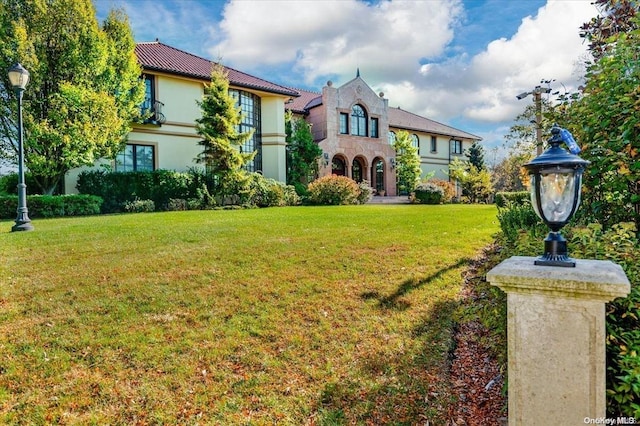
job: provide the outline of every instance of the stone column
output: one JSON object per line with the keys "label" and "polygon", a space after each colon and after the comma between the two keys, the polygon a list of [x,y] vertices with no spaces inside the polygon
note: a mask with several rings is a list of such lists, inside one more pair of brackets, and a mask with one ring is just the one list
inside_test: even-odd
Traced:
{"label": "stone column", "polygon": [[585,419],[597,419],[605,416],[605,303],[630,292],[630,284],[621,267],[609,261],[577,260],[575,268],[536,266],[532,257],[513,257],[506,260],[487,273],[487,280],[507,293],[508,313],[507,321],[508,349],[508,384],[509,426],[546,425],[556,424],[569,425],[585,425]]}

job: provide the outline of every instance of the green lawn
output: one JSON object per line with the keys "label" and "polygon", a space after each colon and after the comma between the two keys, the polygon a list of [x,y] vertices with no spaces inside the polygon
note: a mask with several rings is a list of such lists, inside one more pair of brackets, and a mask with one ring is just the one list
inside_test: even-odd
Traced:
{"label": "green lawn", "polygon": [[441,424],[448,403],[447,358],[451,345],[452,320],[465,263],[498,232],[495,206],[368,205],[335,207],[300,207],[229,211],[192,211],[36,220],[34,233],[9,233],[12,222],[0,221],[0,424],[387,424]]}

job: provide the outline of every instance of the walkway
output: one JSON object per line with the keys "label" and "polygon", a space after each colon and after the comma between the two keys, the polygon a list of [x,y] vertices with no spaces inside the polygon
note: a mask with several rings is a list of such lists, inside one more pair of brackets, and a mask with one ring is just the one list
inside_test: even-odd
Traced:
{"label": "walkway", "polygon": [[373,196],[369,203],[370,204],[409,204],[410,202],[408,196]]}

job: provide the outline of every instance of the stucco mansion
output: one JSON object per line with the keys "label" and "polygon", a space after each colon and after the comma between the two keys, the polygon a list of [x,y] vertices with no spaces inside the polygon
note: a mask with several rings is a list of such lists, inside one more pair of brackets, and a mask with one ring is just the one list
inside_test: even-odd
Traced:
{"label": "stucco mansion", "polygon": [[[436,177],[447,179],[448,164],[457,156],[463,156],[466,148],[482,138],[398,108],[390,107],[383,93],[376,94],[358,74],[354,79],[337,88],[329,81],[319,93],[290,88],[226,67],[230,84],[230,92],[241,108],[244,117],[240,131],[253,130],[253,135],[242,148],[244,152],[257,152],[248,169],[282,182],[286,182],[285,110],[291,110],[294,116],[301,117],[311,124],[314,138],[323,152],[319,169],[320,176],[331,174],[345,175],[357,181],[368,180],[375,189],[384,191],[389,195],[396,195],[395,152],[390,144],[398,131],[406,130],[412,137],[414,145],[418,147],[423,173],[435,172]],[[195,129],[195,120],[201,115],[197,102],[203,98],[205,83],[209,83],[213,62],[156,41],[136,44],[136,54],[143,70],[146,92],[143,108],[154,112],[144,124],[134,124],[125,148],[111,164],[115,171],[152,170],[159,168],[184,171],[196,165],[194,160],[202,148],[196,143],[201,139]],[[65,193],[74,193],[79,170],[72,170],[65,180]]]}

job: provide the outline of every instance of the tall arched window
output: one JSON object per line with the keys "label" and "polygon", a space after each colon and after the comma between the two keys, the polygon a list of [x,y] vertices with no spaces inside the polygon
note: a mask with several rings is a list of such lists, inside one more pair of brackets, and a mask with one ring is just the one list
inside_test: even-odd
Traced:
{"label": "tall arched window", "polygon": [[412,142],[412,146],[419,150],[420,145],[419,144],[419,138],[416,134],[412,134],[411,136]]}
{"label": "tall arched window", "polygon": [[357,104],[352,107],[351,118],[351,135],[362,136],[367,136],[367,117],[366,113],[364,109],[361,105]]}
{"label": "tall arched window", "polygon": [[395,132],[391,131],[388,134],[388,142],[391,146],[395,141],[396,139],[396,135]]}
{"label": "tall arched window", "polygon": [[253,172],[262,170],[262,155],[261,132],[261,99],[256,95],[242,90],[230,89],[229,94],[236,100],[237,104],[241,109],[242,115],[242,121],[238,127],[237,131],[241,133],[253,131],[251,136],[240,148],[241,152],[247,153],[256,152],[254,159],[245,166],[248,171]]}

